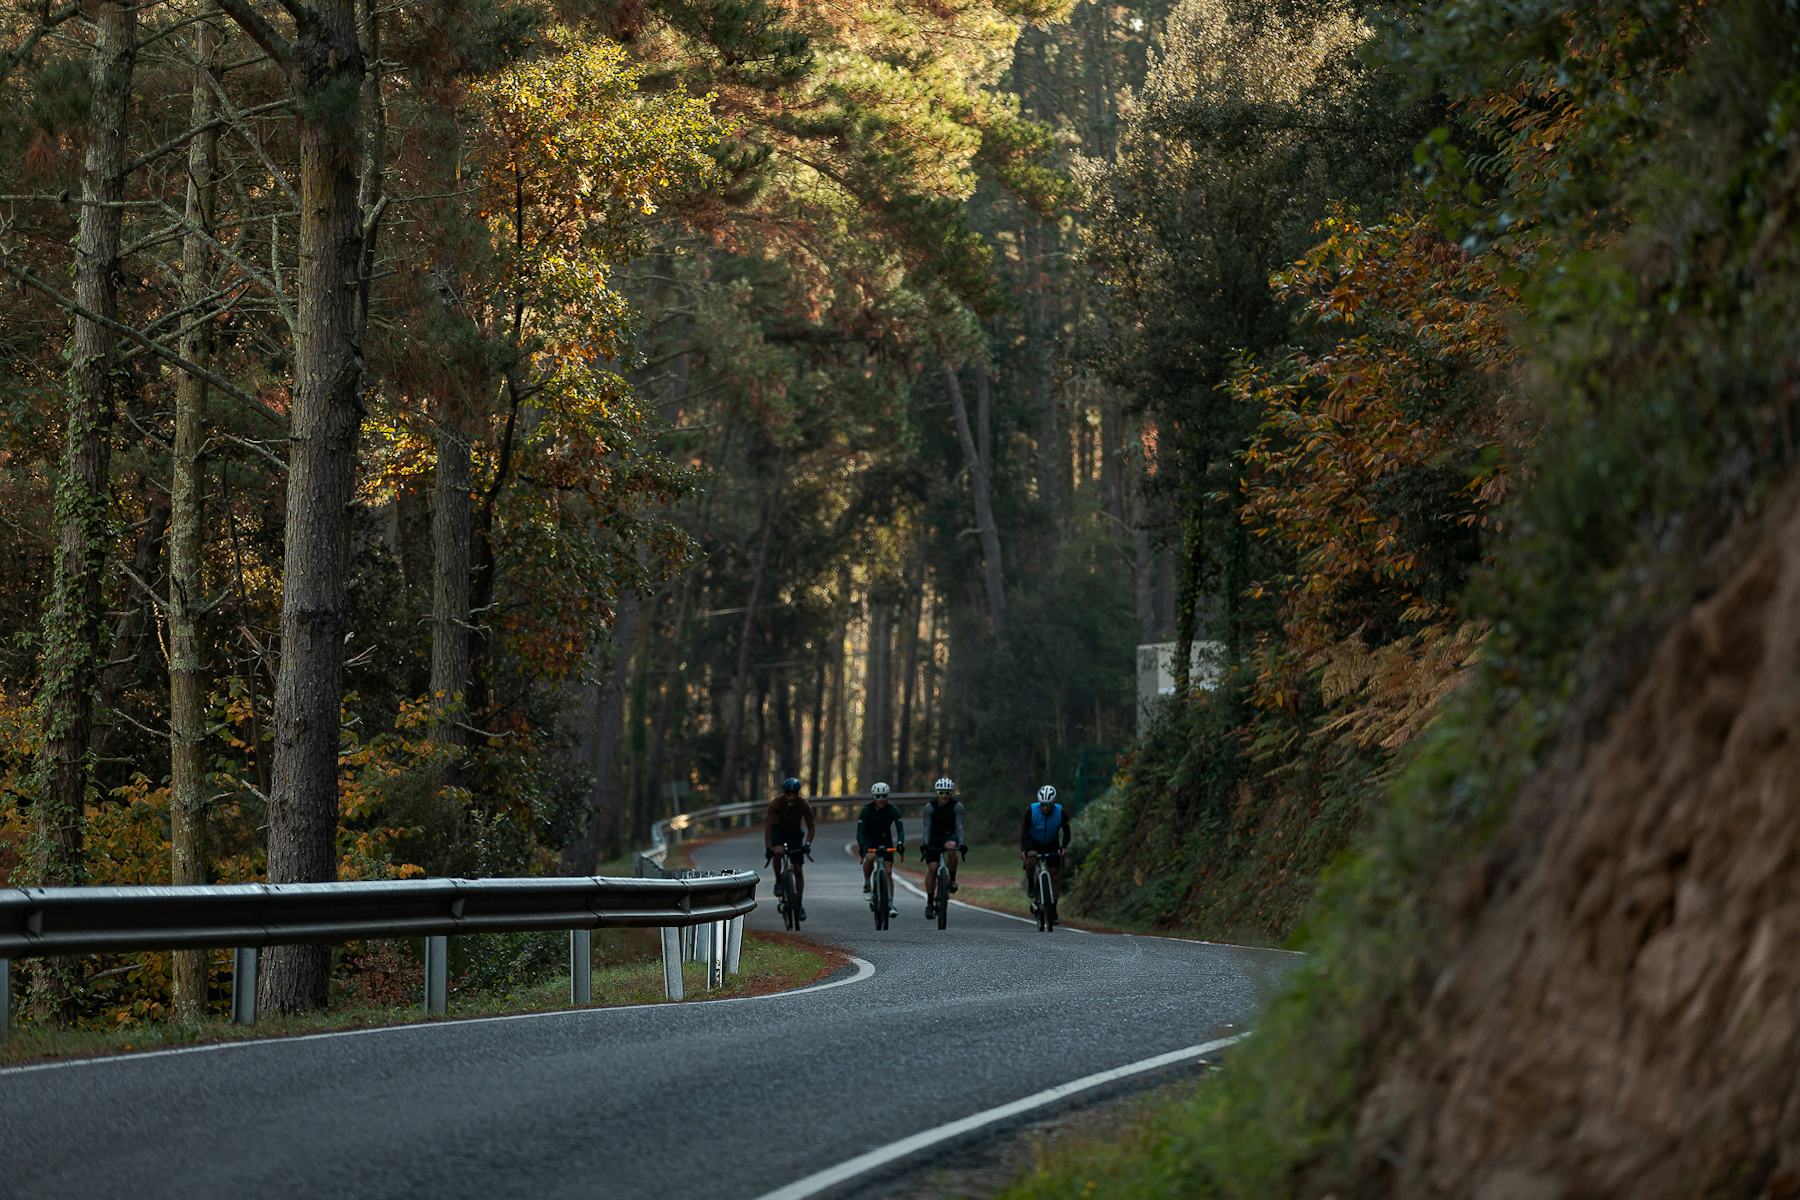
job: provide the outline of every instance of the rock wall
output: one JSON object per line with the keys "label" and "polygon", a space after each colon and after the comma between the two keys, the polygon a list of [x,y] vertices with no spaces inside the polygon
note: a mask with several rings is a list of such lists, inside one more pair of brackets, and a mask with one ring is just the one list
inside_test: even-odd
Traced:
{"label": "rock wall", "polygon": [[1495,841],[1452,923],[1450,955],[1405,1046],[1395,1048],[1360,1117],[1369,1195],[1507,1200],[1607,1197],[1800,1196],[1800,504],[1781,503],[1718,589],[1671,626],[1598,734],[1529,784],[1509,826]]}

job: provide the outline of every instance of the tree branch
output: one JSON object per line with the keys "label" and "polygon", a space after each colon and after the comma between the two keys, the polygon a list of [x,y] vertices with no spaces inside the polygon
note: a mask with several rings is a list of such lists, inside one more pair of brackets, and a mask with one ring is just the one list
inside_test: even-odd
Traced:
{"label": "tree branch", "polygon": [[201,125],[192,127],[176,137],[156,147],[128,163],[125,168],[125,173],[130,174],[163,156],[183,147],[194,138],[211,130],[222,127],[233,122],[292,107],[292,98],[283,98],[233,113],[223,114]]}
{"label": "tree branch", "polygon": [[[219,7],[254,41],[278,63],[285,67],[291,64],[294,52],[292,44],[278,31],[246,0],[219,0]],[[284,0],[283,7],[292,12],[291,5]]]}
{"label": "tree branch", "polygon": [[286,418],[263,402],[215,373],[203,368],[148,337],[134,327],[108,318],[61,294],[26,269],[0,259],[0,266],[22,282],[45,295],[70,313],[101,325],[132,340],[163,360],[201,379],[283,427],[287,424]]}

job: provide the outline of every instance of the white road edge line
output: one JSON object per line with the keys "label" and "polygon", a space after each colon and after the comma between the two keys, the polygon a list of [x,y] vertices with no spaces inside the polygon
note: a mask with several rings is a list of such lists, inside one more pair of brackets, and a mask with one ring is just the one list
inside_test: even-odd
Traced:
{"label": "white road edge line", "polygon": [[[957,900],[951,900],[952,904],[966,909],[1035,926],[1035,919]],[[920,898],[926,898],[926,893],[909,879],[896,873],[894,877],[899,883]],[[1084,933],[1088,931],[1065,926],[1065,930]]]}
{"label": "white road edge line", "polygon": [[874,976],[876,969],[872,963],[855,955],[847,958],[857,969],[851,976],[794,990],[720,999],[563,1009],[551,1011],[449,1019],[296,1035],[234,1040],[156,1050],[126,1052],[0,1068],[0,1078],[27,1073],[101,1065],[117,1065],[170,1056],[283,1045],[334,1038],[446,1029],[458,1026],[657,1009],[676,1011],[720,1005],[795,997],[862,982]]}
{"label": "white road edge line", "polygon": [[[1305,957],[1307,952],[1281,948],[1212,941],[1204,939],[1122,931],[1111,936],[1150,938],[1186,944],[1270,952]],[[959,907],[1035,926],[1035,919],[959,900],[950,901]],[[923,890],[896,871],[893,878],[922,898],[926,895]],[[1107,931],[1092,930],[1062,924],[1064,931],[1095,935],[1105,935]],[[846,843],[846,850],[854,859],[854,843]]]}
{"label": "white road edge line", "polygon": [[1234,1044],[1249,1036],[1248,1032],[1204,1043],[1099,1072],[913,1135],[808,1176],[756,1198],[760,1200],[805,1200],[893,1161],[935,1145],[1057,1101],[1115,1081],[1201,1057]]}
{"label": "white road edge line", "polygon": [[[1013,921],[1035,926],[1035,919],[954,899],[952,904],[963,908]],[[920,898],[926,898],[926,893],[909,879],[896,871],[891,874],[895,880]],[[858,857],[855,852],[854,843],[846,843],[846,852],[854,859]],[[1075,932],[1089,933],[1093,931],[1076,929],[1065,925],[1064,930]]]}

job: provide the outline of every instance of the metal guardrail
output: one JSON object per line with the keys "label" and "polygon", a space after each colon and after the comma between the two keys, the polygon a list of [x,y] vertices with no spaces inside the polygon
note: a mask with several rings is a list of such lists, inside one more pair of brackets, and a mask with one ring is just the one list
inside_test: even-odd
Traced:
{"label": "metal guardrail", "polygon": [[[651,829],[652,848],[640,853],[640,857],[660,865],[671,845],[678,844],[684,834],[699,832],[709,827],[728,828],[740,825],[747,826],[767,810],[766,802],[742,801],[677,814],[654,823]],[[822,810],[849,808],[859,809],[870,800],[866,795],[816,797],[809,802],[821,817],[827,815]],[[897,806],[916,806],[922,809],[934,797],[932,792],[911,792],[907,793],[890,793],[889,802]]]}
{"label": "metal guardrail", "polygon": [[[666,995],[682,998],[681,961],[698,955],[708,963],[708,988],[735,970],[743,917],[755,908],[756,871],[714,873],[689,872],[678,878],[606,878],[435,879],[314,884],[0,889],[0,1038],[8,1031],[11,958],[229,946],[235,950],[233,1021],[254,1021],[256,949],[277,944],[336,942],[378,938],[425,938],[425,1008],[436,1015],[445,1010],[449,935],[568,929],[571,940],[571,1000],[578,1005],[591,1002],[591,930],[606,927],[661,927]],[[679,930],[704,927],[706,936],[683,939]]]}

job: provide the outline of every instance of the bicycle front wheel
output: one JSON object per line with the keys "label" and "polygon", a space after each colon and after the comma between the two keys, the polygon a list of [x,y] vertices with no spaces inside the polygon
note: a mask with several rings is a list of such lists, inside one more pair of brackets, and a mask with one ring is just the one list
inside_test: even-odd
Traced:
{"label": "bicycle front wheel", "polygon": [[1039,932],[1048,932],[1050,928],[1049,912],[1052,901],[1052,888],[1048,871],[1040,869],[1037,882],[1037,918]]}
{"label": "bicycle front wheel", "polygon": [[875,924],[878,930],[888,929],[891,895],[891,886],[887,872],[883,864],[878,863],[875,870],[872,895]]}
{"label": "bicycle front wheel", "polygon": [[949,872],[941,863],[936,877],[935,910],[938,930],[944,930],[947,926],[947,914],[949,903]]}

